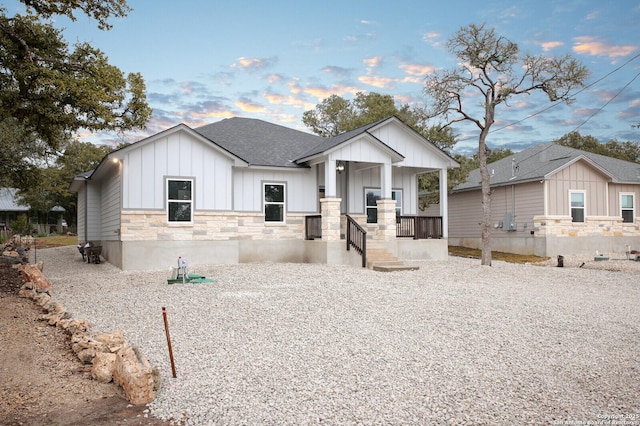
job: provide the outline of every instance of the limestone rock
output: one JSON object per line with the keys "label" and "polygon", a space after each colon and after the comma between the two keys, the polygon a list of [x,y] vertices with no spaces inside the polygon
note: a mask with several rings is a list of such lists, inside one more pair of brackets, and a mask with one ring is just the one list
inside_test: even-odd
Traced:
{"label": "limestone rock", "polygon": [[98,352],[93,348],[86,348],[84,349],[80,349],[77,353],[76,351],[76,355],[80,361],[84,364],[92,364],[93,360]]}
{"label": "limestone rock", "polygon": [[110,333],[94,333],[88,330],[83,330],[80,328],[72,335],[71,342],[71,346],[73,351],[83,363],[91,363],[96,354],[101,353],[109,353],[114,352],[124,346],[124,337],[122,331],[117,331]]}
{"label": "limestone rock", "polygon": [[152,367],[148,360],[141,355],[138,350],[126,345],[117,352],[113,378],[115,383],[119,384],[123,389],[127,397],[132,404],[138,405],[150,403],[156,398],[160,385],[160,375],[158,369]]}
{"label": "limestone rock", "polygon": [[96,380],[102,383],[110,383],[113,379],[113,374],[115,366],[115,362],[117,355],[114,353],[97,353],[92,362],[91,376]]}
{"label": "limestone rock", "polygon": [[60,321],[72,318],[70,312],[64,311],[58,311],[40,315],[38,318],[40,320],[47,321],[49,325],[56,326]]}
{"label": "limestone rock", "polygon": [[51,297],[49,294],[45,293],[38,293],[33,299],[35,302],[37,304],[45,309],[45,305],[46,307],[50,302],[51,304]]}
{"label": "limestone rock", "polygon": [[35,289],[30,289],[23,286],[21,288],[18,293],[19,297],[27,298],[32,299],[36,296],[37,293],[36,293]]}
{"label": "limestone rock", "polygon": [[52,287],[51,283],[35,265],[27,264],[20,268],[22,274],[25,281],[34,283],[35,288],[36,292],[41,293],[49,293]]}
{"label": "limestone rock", "polygon": [[57,323],[57,327],[61,328],[71,335],[75,334],[77,332],[85,332],[89,331],[91,327],[90,323],[86,320],[82,319],[64,319]]}
{"label": "limestone rock", "polygon": [[115,352],[121,348],[125,343],[123,332],[121,330],[117,330],[110,333],[99,333],[94,336],[95,340],[104,344],[108,347],[110,352]]}

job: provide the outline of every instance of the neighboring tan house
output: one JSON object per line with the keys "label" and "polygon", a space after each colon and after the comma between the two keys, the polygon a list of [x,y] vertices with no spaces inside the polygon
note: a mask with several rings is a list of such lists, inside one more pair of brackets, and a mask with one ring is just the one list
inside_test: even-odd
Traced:
{"label": "neighboring tan house", "polygon": [[453,159],[394,116],[335,137],[325,138],[255,119],[232,118],[194,129],[181,124],[108,154],[94,171],[77,176],[69,188],[78,194],[78,235],[80,241],[91,241],[102,246],[102,256],[123,270],[157,269],[175,265],[180,255],[194,265],[262,261],[358,264],[360,258],[353,253],[364,244],[353,241],[356,250],[347,250],[346,238],[357,239],[358,226],[367,232],[365,241],[374,241],[400,259],[447,259],[447,193],[441,193],[440,214],[425,221],[418,217],[418,174],[437,171],[446,189],[446,169],[459,166]]}
{"label": "neighboring tan house", "polygon": [[10,231],[11,223],[17,220],[19,216],[25,215],[33,230],[42,233],[53,233],[63,231],[63,214],[65,209],[59,206],[54,207],[47,215],[39,215],[31,209],[29,205],[21,204],[18,201],[18,189],[3,187],[0,190],[0,231]]}
{"label": "neighboring tan house", "polygon": [[[491,245],[493,250],[544,256],[605,253],[625,253],[628,246],[636,250],[640,249],[640,219],[638,215],[638,203],[640,199],[640,164],[616,159],[555,144],[544,144],[535,146],[488,165],[492,191],[492,232]],[[449,244],[480,248],[480,227],[482,212],[479,168],[470,173],[466,182],[455,187],[449,198]]]}

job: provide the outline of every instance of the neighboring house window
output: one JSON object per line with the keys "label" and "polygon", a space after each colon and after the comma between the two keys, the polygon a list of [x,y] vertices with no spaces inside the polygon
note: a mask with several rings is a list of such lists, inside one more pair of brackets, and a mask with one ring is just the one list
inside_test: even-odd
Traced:
{"label": "neighboring house window", "polygon": [[[377,200],[381,199],[381,190],[372,188],[365,188],[365,201],[366,207],[367,223],[377,223]],[[396,215],[400,217],[402,210],[402,190],[392,190],[392,199],[396,201]]]}
{"label": "neighboring house window", "polygon": [[193,220],[193,180],[187,179],[167,179],[167,199],[168,223],[191,223]]}
{"label": "neighboring house window", "polygon": [[634,208],[634,194],[621,194],[621,214],[624,223],[633,223],[635,219]]}
{"label": "neighboring house window", "polygon": [[286,188],[284,184],[268,183],[263,183],[265,222],[278,223],[285,223],[285,216],[286,206],[285,204],[286,196],[285,192]]}
{"label": "neighboring house window", "polygon": [[572,222],[585,222],[585,199],[586,195],[584,191],[570,191],[570,200],[571,210]]}

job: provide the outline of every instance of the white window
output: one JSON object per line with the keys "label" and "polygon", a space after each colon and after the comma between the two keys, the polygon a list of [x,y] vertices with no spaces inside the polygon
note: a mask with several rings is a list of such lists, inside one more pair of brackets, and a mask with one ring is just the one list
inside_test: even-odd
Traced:
{"label": "white window", "polygon": [[586,213],[585,210],[586,202],[585,204],[586,196],[585,191],[571,191],[569,192],[572,222],[585,222]]}
{"label": "white window", "polygon": [[634,194],[622,193],[620,197],[621,213],[622,218],[624,223],[633,223],[635,219],[635,215],[634,208],[635,205],[634,200]]}
{"label": "white window", "polygon": [[285,184],[277,183],[264,183],[263,186],[264,212],[265,218],[265,222],[276,223],[285,223],[285,218],[286,206],[285,202],[286,198],[286,189]]}
{"label": "white window", "polygon": [[[381,199],[381,189],[373,188],[365,188],[365,204],[367,219],[367,223],[377,223],[377,200]],[[392,190],[392,199],[396,201],[396,215],[399,216],[402,214],[402,190]]]}
{"label": "white window", "polygon": [[167,219],[169,223],[193,223],[193,179],[167,179]]}

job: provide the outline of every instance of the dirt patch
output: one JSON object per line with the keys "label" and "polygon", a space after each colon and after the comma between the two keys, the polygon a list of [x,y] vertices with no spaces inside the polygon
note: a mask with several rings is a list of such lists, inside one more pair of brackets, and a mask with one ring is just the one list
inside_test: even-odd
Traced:
{"label": "dirt patch", "polygon": [[42,311],[32,300],[17,297],[18,291],[23,283],[21,275],[15,268],[0,264],[0,402],[0,417],[6,425],[74,425],[78,424],[95,425],[125,424],[130,425],[168,425],[169,423],[147,416],[147,406],[133,406],[127,401],[121,388],[113,383],[103,384],[91,379],[90,366],[82,364],[70,349],[70,337],[61,330],[37,319]]}

